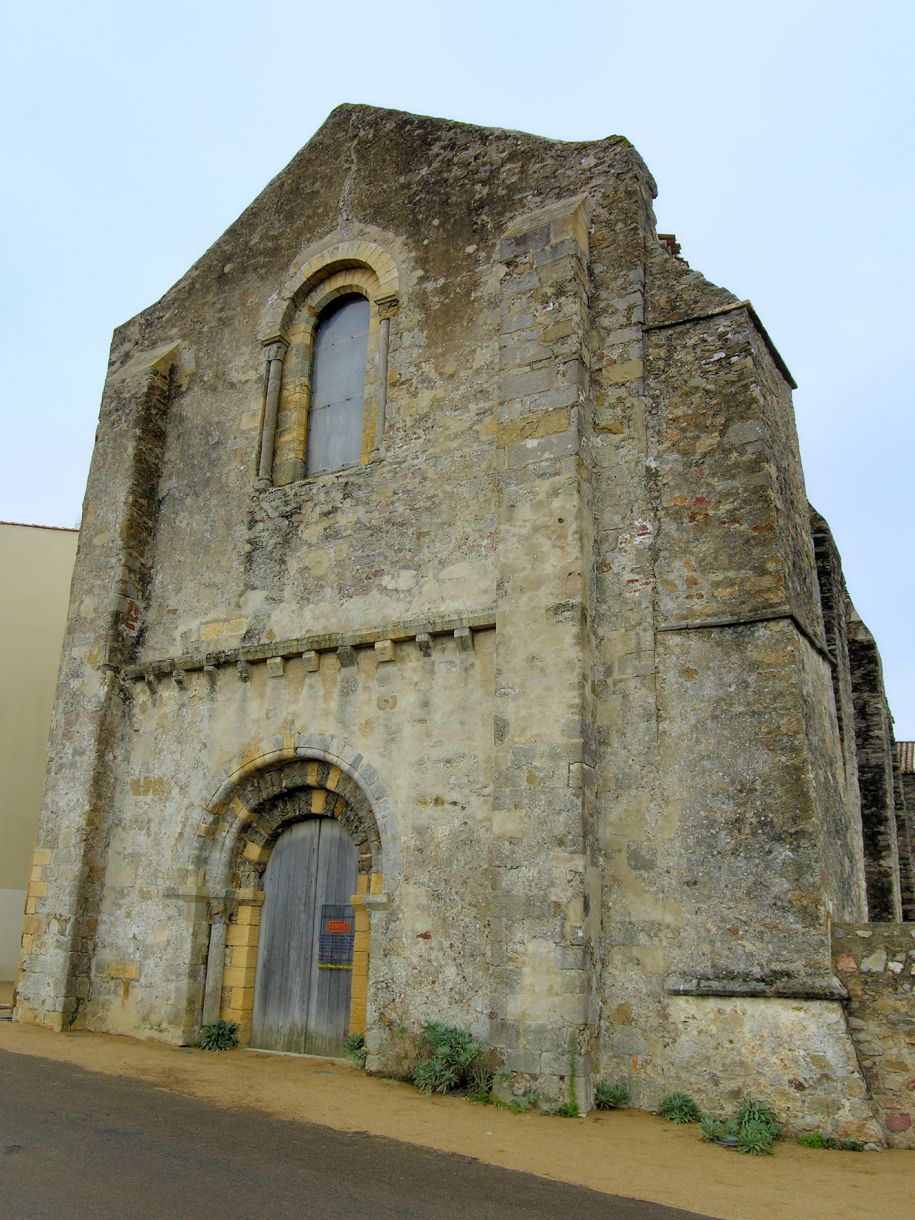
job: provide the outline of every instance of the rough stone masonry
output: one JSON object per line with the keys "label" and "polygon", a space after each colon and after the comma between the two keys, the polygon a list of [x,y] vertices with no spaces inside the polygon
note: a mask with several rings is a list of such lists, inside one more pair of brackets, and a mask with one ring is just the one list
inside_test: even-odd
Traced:
{"label": "rough stone masonry", "polygon": [[[912,919],[912,818],[898,777],[876,646],[850,604],[830,531],[806,500],[791,402],[792,377],[750,304],[705,281],[654,228],[652,175],[625,138],[571,144],[349,104],[336,109],[306,147],[163,299],[115,331],[85,505],[52,737],[46,795],[24,928],[17,1019],[184,1042],[219,1014],[251,1030],[266,866],[283,829],[304,818],[339,818],[357,849],[350,1031],[365,1032],[370,1068],[382,1066],[389,1030],[433,1019],[468,1028],[501,1053],[514,1087],[564,1101],[573,1081],[584,1110],[596,1078],[625,1081],[642,1107],[677,1087],[718,1108],[746,1090],[774,1105],[791,1125],[882,1139],[881,1110],[848,1031],[845,986],[832,967],[831,927]],[[317,340],[330,313],[349,298],[368,300],[368,330],[358,375],[357,461],[310,474]]]}

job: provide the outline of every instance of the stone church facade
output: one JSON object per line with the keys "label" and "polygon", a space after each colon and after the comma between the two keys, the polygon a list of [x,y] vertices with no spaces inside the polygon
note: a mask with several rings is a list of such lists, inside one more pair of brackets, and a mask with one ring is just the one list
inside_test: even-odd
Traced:
{"label": "stone church facade", "polygon": [[[564,1099],[573,1073],[583,1108],[595,1078],[625,1080],[642,1106],[677,1087],[719,1106],[743,1089],[770,1100],[791,1121],[873,1133],[876,1110],[847,1028],[844,987],[833,971],[831,926],[913,918],[910,834],[873,641],[851,607],[828,528],[806,503],[786,367],[750,304],[703,280],[654,229],[652,176],[626,139],[570,143],[345,105],[172,290],[115,333],[85,506],[23,944],[17,1019],[188,1042],[204,1021],[224,1016],[262,1047],[267,908],[275,946],[301,935],[288,961],[345,973],[343,1032],[365,1032],[370,1068],[382,1066],[388,1031],[433,1019],[467,1028],[499,1050],[516,1086]],[[321,879],[331,819],[343,878],[306,933],[284,931],[278,851],[298,834]]]}

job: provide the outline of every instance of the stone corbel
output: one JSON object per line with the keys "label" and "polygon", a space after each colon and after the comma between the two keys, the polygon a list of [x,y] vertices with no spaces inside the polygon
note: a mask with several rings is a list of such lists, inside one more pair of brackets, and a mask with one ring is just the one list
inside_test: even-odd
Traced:
{"label": "stone corbel", "polygon": [[427,632],[419,632],[416,636],[416,642],[420,652],[425,657],[430,657],[432,653],[432,642],[431,635]]}

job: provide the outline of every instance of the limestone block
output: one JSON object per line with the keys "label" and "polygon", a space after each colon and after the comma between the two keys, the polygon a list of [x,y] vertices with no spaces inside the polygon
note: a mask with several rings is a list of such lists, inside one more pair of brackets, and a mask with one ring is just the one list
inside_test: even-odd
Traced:
{"label": "limestone block", "polygon": [[140,963],[135,961],[110,961],[106,972],[109,978],[125,980],[130,981],[139,979],[140,975]]}
{"label": "limestone block", "polygon": [[244,857],[253,861],[258,862],[268,859],[270,854],[270,849],[266,846],[260,846],[251,842],[245,844],[243,852]]}

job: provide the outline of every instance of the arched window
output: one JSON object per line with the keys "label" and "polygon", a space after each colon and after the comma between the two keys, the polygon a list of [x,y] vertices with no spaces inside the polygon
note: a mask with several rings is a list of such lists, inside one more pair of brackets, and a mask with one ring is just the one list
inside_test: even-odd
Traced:
{"label": "arched window", "polygon": [[283,291],[274,293],[258,331],[265,358],[260,438],[255,486],[261,490],[376,462],[383,454],[387,397],[388,355],[392,320],[399,307],[397,266],[384,250],[362,239],[324,248],[307,260],[297,260]]}
{"label": "arched window", "polygon": [[359,464],[361,454],[370,310],[369,301],[361,295],[347,294],[336,299],[320,316],[315,333],[311,375],[311,393],[308,413],[306,475],[328,472]]}

